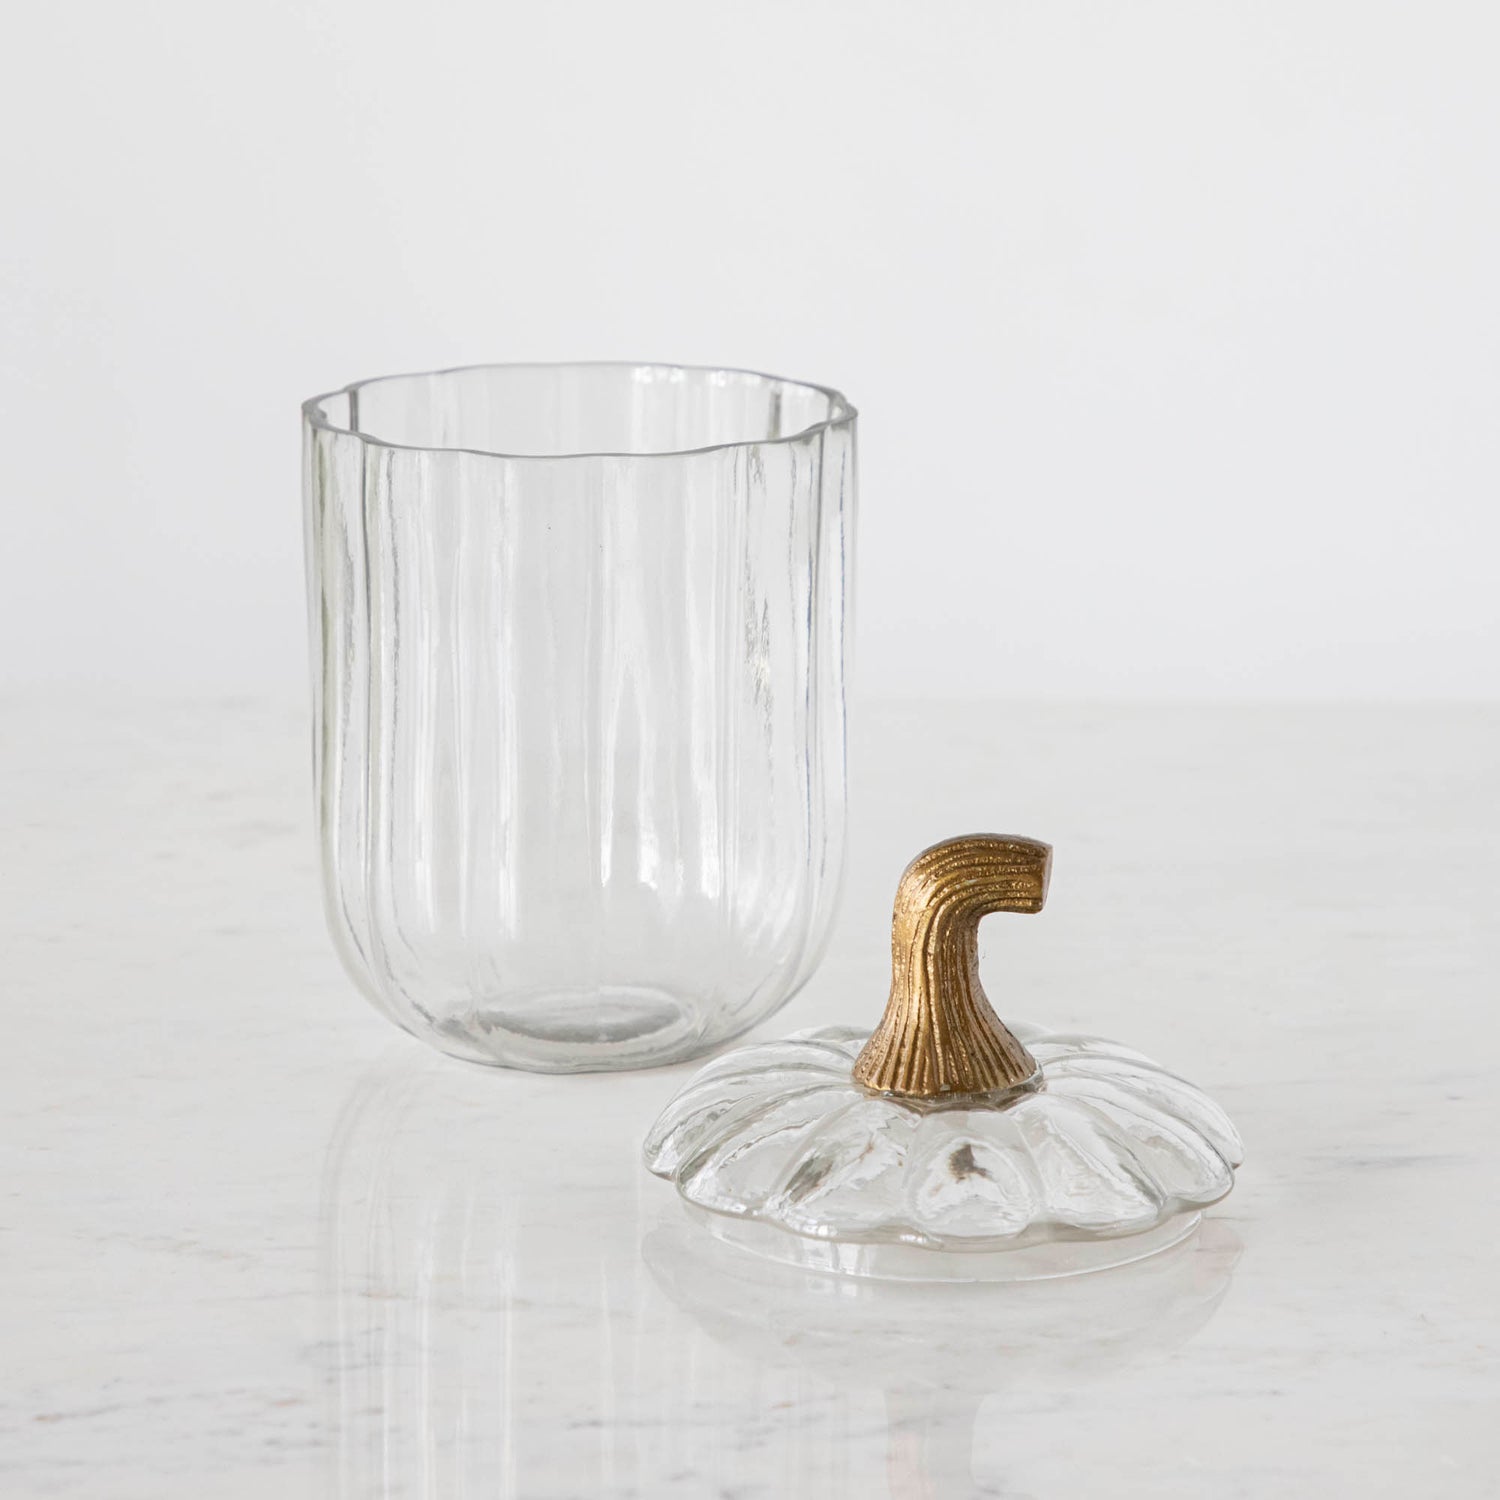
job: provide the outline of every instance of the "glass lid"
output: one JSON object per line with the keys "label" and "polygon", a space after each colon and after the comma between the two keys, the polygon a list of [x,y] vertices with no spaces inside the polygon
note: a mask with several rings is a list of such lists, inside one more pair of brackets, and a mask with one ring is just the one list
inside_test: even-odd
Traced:
{"label": "glass lid", "polygon": [[1064,1275],[1135,1260],[1182,1240],[1197,1224],[1201,1210],[1229,1193],[1242,1148],[1233,1124],[1207,1094],[1133,1049],[1096,1036],[999,1021],[978,981],[977,928],[991,912],[1037,913],[1045,900],[1051,850],[1035,840],[976,834],[930,847],[908,866],[897,891],[892,928],[892,985],[884,1016],[874,1031],[830,1026],[731,1051],[702,1068],[661,1113],[644,1144],[648,1169],[673,1181],[686,1204],[721,1238],[777,1260],[856,1275],[933,1280],[1009,1280]]}

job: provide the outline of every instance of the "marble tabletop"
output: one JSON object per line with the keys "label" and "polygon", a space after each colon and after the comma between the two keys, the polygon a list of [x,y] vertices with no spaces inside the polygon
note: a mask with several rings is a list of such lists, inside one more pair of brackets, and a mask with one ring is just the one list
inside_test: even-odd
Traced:
{"label": "marble tabletop", "polygon": [[1124,1038],[1212,1090],[1242,1127],[1248,1155],[1236,1189],[1190,1242],[1141,1265],[1062,1282],[991,1288],[855,1284],[754,1262],[704,1236],[639,1164],[639,1141],[660,1104],[692,1069],[562,1079],[486,1071],[440,1058],[392,1030],[344,980],[322,926],[312,840],[304,710],[244,702],[180,706],[16,696],[2,702],[0,812],[5,1038],[1,1051],[0,1493],[7,1497],[505,1500],[902,1497],[1492,1496],[1500,1492],[1497,1257],[1499,714],[1486,708],[869,706],[856,711],[851,874],[832,952],[813,982],[757,1036],[838,1020],[874,1022],[885,993],[890,895],[905,859],[938,836],[985,829],[1047,838],[1057,849],[1047,912],[985,926],[985,980],[1001,1012]]}

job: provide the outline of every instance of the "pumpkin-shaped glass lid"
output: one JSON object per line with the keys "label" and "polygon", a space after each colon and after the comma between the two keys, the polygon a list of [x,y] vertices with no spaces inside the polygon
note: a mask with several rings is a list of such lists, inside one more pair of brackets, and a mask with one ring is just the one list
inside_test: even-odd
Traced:
{"label": "pumpkin-shaped glass lid", "polygon": [[989,912],[1039,912],[1045,899],[1051,850],[1030,839],[978,834],[935,844],[909,865],[898,887],[892,929],[892,985],[884,1015],[874,1033],[833,1026],[735,1050],[704,1066],[661,1113],[644,1144],[649,1170],[674,1181],[683,1198],[720,1237],[782,1260],[848,1273],[921,1279],[1009,1279],[1064,1274],[1137,1259],[1190,1234],[1201,1209],[1229,1193],[1242,1148],[1229,1118],[1203,1092],[1134,1050],[1098,1037],[1001,1022],[987,1001],[978,976],[977,924]]}

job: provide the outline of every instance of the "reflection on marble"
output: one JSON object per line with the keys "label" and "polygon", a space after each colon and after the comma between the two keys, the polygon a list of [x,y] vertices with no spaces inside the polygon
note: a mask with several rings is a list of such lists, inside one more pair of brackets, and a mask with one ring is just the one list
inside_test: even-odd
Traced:
{"label": "reflection on marble", "polygon": [[[853,1280],[764,1260],[718,1244],[682,1214],[669,1213],[643,1244],[643,1256],[662,1290],[692,1316],[704,1335],[770,1366],[787,1366],[834,1423],[846,1426],[854,1393],[873,1388],[886,1396],[889,1494],[902,1500],[954,1500],[982,1492],[971,1467],[974,1431],[985,1396],[1024,1395],[1047,1379],[1087,1380],[1171,1352],[1205,1325],[1226,1293],[1241,1246],[1234,1232],[1215,1220],[1166,1252],[1116,1269],[1079,1277],[991,1286]],[[829,1494],[827,1474],[796,1475],[789,1496]],[[683,1356],[684,1373],[709,1363],[692,1344]]]}
{"label": "reflection on marble", "polygon": [[328,1156],[322,1216],[325,1306],[329,1312],[335,1494],[348,1500],[378,1497],[523,1496],[569,1493],[559,1485],[575,1479],[581,1493],[608,1492],[637,1465],[637,1433],[610,1420],[630,1373],[619,1320],[638,1304],[641,1271],[619,1248],[634,1231],[618,1221],[617,1194],[606,1189],[611,1223],[598,1235],[587,1227],[590,1205],[602,1197],[586,1152],[577,1148],[588,1122],[542,1109],[522,1127],[498,1105],[508,1079],[439,1060],[416,1059],[404,1047],[360,1085],[343,1113]]}

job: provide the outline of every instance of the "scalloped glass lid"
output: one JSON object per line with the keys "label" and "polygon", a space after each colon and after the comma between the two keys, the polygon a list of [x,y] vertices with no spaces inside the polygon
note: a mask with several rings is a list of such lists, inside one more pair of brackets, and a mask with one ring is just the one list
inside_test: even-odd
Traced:
{"label": "scalloped glass lid", "polygon": [[1061,1275],[1134,1260],[1179,1241],[1195,1227],[1201,1210],[1229,1193],[1242,1150],[1232,1122],[1203,1092],[1132,1049],[1097,1037],[999,1022],[979,985],[977,923],[993,911],[1036,912],[1045,898],[1051,850],[1035,841],[986,835],[949,840],[922,853],[903,874],[895,904],[891,995],[875,1032],[833,1026],[735,1050],[706,1065],[663,1111],[644,1143],[648,1169],[674,1181],[683,1199],[719,1237],[779,1260],[853,1274],[936,1280],[1017,1279]]}

